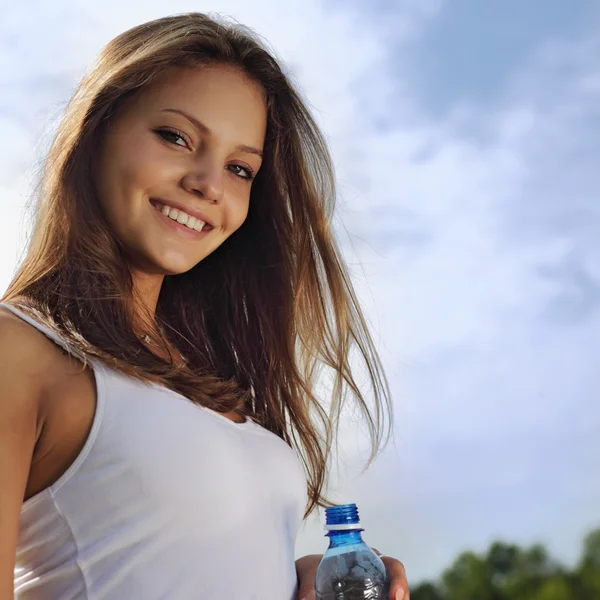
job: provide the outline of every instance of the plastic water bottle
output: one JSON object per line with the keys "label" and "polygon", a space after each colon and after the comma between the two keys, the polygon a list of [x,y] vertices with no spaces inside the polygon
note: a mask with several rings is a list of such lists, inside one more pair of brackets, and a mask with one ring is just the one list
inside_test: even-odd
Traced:
{"label": "plastic water bottle", "polygon": [[362,541],[360,522],[357,508],[354,503],[326,508],[326,534],[330,539],[330,544],[319,565],[315,579],[316,600],[389,600],[389,582],[384,564],[371,548]]}

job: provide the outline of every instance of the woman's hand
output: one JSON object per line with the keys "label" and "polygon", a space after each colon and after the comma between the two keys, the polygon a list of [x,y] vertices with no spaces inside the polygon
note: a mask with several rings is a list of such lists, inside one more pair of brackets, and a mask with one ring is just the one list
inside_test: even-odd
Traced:
{"label": "woman's hand", "polygon": [[[302,557],[296,561],[296,567],[299,584],[298,600],[316,600],[316,595],[314,587],[314,583],[317,570],[323,556],[322,554],[315,554]],[[400,561],[391,557],[385,556],[380,557],[385,566],[390,580],[390,593],[389,600],[409,600],[409,590],[404,567]],[[377,549],[372,548],[376,554],[382,555]]]}

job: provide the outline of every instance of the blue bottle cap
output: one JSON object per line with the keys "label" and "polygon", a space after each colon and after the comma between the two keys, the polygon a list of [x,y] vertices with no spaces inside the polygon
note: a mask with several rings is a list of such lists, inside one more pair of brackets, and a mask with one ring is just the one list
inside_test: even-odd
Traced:
{"label": "blue bottle cap", "polygon": [[326,507],[325,511],[326,515],[326,530],[341,530],[360,529],[360,522],[358,510],[356,504],[352,503],[353,504],[348,504],[330,507]]}

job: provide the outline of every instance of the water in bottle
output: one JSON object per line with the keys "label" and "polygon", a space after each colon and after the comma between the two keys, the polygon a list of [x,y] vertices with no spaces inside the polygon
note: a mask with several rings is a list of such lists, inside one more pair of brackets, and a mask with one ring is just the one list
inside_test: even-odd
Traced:
{"label": "water in bottle", "polygon": [[326,531],[330,540],[329,547],[318,567],[315,579],[316,600],[389,600],[389,583],[384,564],[370,547],[363,542],[358,512],[356,504],[347,504],[342,506],[326,507]]}

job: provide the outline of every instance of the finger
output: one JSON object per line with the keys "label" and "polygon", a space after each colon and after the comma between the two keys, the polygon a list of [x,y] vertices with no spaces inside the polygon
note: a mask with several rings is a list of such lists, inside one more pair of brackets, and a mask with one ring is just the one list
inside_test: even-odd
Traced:
{"label": "finger", "polygon": [[372,549],[380,558],[384,564],[390,580],[390,600],[409,600],[410,594],[405,569],[402,562],[392,557],[382,555],[380,551],[373,547]]}
{"label": "finger", "polygon": [[297,596],[298,600],[316,600],[316,593],[314,587],[315,576],[323,556],[318,554],[304,556],[296,561],[296,565],[299,582],[299,587]]}
{"label": "finger", "polygon": [[391,557],[385,556],[380,557],[386,568],[386,570],[390,579],[390,600],[409,600],[410,595],[405,568],[402,562]]}

